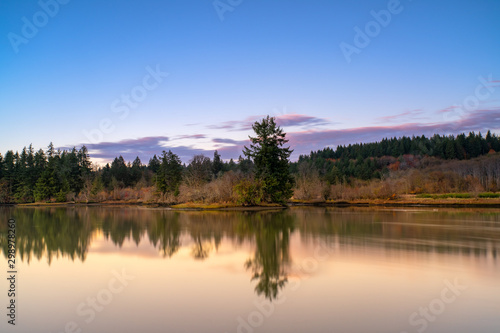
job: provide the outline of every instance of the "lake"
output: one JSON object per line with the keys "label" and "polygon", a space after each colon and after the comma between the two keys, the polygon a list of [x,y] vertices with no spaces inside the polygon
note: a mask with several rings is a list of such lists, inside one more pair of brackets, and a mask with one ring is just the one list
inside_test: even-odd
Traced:
{"label": "lake", "polygon": [[[124,207],[17,207],[0,207],[1,261],[1,332],[57,333],[62,332],[274,332],[400,333],[405,332],[478,332],[500,332],[500,209],[352,208],[296,207],[284,210],[254,211],[176,211],[160,208]],[[12,216],[16,221],[16,326],[8,324],[8,252],[8,221]]]}

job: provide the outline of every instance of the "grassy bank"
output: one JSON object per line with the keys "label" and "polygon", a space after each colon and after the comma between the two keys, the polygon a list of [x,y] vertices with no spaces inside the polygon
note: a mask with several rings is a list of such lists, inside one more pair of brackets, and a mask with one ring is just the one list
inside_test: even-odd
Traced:
{"label": "grassy bank", "polygon": [[402,195],[396,198],[380,199],[363,199],[341,200],[328,200],[324,201],[312,200],[292,200],[290,204],[295,205],[328,206],[418,206],[441,207],[447,206],[454,207],[470,207],[474,206],[479,207],[500,207],[500,196],[484,196],[468,194],[463,194],[449,193],[451,194],[429,195]]}
{"label": "grassy bank", "polygon": [[[312,200],[289,200],[288,206],[298,206],[302,205],[313,206],[423,206],[436,207],[440,206],[461,207],[500,207],[500,193],[491,193],[487,192],[478,194],[464,193],[430,194],[411,194],[383,199],[365,199],[335,200],[322,200],[318,199]],[[88,202],[36,203],[20,204],[14,205],[24,207],[56,207],[79,206],[133,206],[156,207],[165,207],[173,209],[186,210],[241,210],[277,209],[287,207],[279,204],[265,203],[254,206],[246,206],[229,202],[215,203],[189,202],[173,204],[167,204],[155,202],[145,202],[134,200],[111,200],[100,202]]]}

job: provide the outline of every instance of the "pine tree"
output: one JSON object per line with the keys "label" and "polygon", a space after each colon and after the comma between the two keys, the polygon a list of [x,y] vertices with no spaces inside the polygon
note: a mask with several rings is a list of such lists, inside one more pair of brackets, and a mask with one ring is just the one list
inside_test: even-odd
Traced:
{"label": "pine tree", "polygon": [[142,167],[143,169],[142,163],[139,157],[137,155],[136,157],[132,164],[130,171],[130,181],[132,185],[134,185],[138,183],[142,176]]}
{"label": "pine tree", "polygon": [[254,161],[255,169],[255,175],[257,179],[262,182],[262,188],[265,201],[272,202],[285,203],[293,194],[292,188],[294,183],[294,180],[289,171],[289,157],[293,151],[288,147],[282,147],[289,141],[285,139],[286,134],[275,122],[275,118],[268,116],[259,122],[255,122],[252,127],[257,136],[253,137],[249,136],[251,143],[249,148],[245,146],[243,151],[246,156]]}
{"label": "pine tree", "polygon": [[216,178],[220,175],[219,174],[223,169],[223,163],[220,155],[217,150],[215,150],[212,165],[212,172],[215,178]]}
{"label": "pine tree", "polygon": [[111,177],[115,178],[117,183],[114,185],[120,185],[120,187],[128,185],[129,181],[129,171],[125,162],[123,156],[120,155],[119,157],[114,159],[111,165]]}
{"label": "pine tree", "polygon": [[152,171],[152,172],[156,174],[159,171],[161,163],[157,156],[156,157],[156,153],[152,158],[150,158],[148,165],[148,169]]}
{"label": "pine tree", "polygon": [[92,164],[89,156],[87,146],[83,145],[78,152],[77,156],[78,158],[78,165],[80,170],[80,174],[83,178],[84,177],[91,173],[92,169]]}
{"label": "pine tree", "polygon": [[52,198],[55,198],[57,194],[61,194],[61,190],[63,190],[63,183],[60,177],[61,169],[61,157],[55,151],[52,143],[51,142],[47,150],[48,154],[48,160],[44,169],[36,183],[34,191],[34,195],[35,201],[46,201]]}
{"label": "pine tree", "polygon": [[454,159],[458,156],[457,155],[455,148],[455,144],[454,141],[450,140],[447,140],[445,150],[445,155],[446,159]]}
{"label": "pine tree", "polygon": [[168,193],[177,196],[179,193],[179,187],[182,180],[182,166],[180,158],[169,150],[168,153],[163,150],[162,157],[162,162],[159,170],[157,176],[157,187],[160,192],[164,195]]}

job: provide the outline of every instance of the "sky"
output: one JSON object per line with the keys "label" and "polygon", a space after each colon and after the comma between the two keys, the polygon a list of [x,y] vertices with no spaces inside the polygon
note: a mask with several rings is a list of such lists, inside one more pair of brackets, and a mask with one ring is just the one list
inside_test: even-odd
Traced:
{"label": "sky", "polygon": [[58,0],[22,1],[0,0],[0,152],[21,150],[32,143],[35,150],[47,147],[50,142],[62,149],[86,145],[94,162],[103,164],[120,155],[130,162],[138,155],[145,164],[154,155],[170,149],[186,163],[196,154],[211,156],[217,148],[223,159],[238,158],[253,132],[251,125],[267,115],[274,116],[287,134],[293,153],[292,160],[313,150],[353,143],[378,141],[386,137],[459,133],[473,131],[500,133],[500,0],[371,0],[349,1],[317,0],[154,0],[134,1]]}

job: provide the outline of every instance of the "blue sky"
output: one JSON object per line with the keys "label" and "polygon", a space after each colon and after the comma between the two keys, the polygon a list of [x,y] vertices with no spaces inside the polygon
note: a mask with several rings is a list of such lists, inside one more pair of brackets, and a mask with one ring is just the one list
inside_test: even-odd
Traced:
{"label": "blue sky", "polygon": [[288,134],[296,158],[300,154],[330,146],[379,140],[385,137],[407,135],[456,134],[466,131],[500,131],[500,2],[495,0],[308,1],[304,0],[221,0],[111,1],[43,0],[39,1],[0,1],[0,152],[19,150],[32,143],[35,149],[44,148],[52,141],[56,147],[88,146],[93,160],[101,163],[121,154],[129,161],[139,154],[144,163],[154,154],[171,148],[187,162],[196,152],[211,156],[217,148],[225,159],[237,158],[251,131],[251,123],[266,115],[275,116]]}

